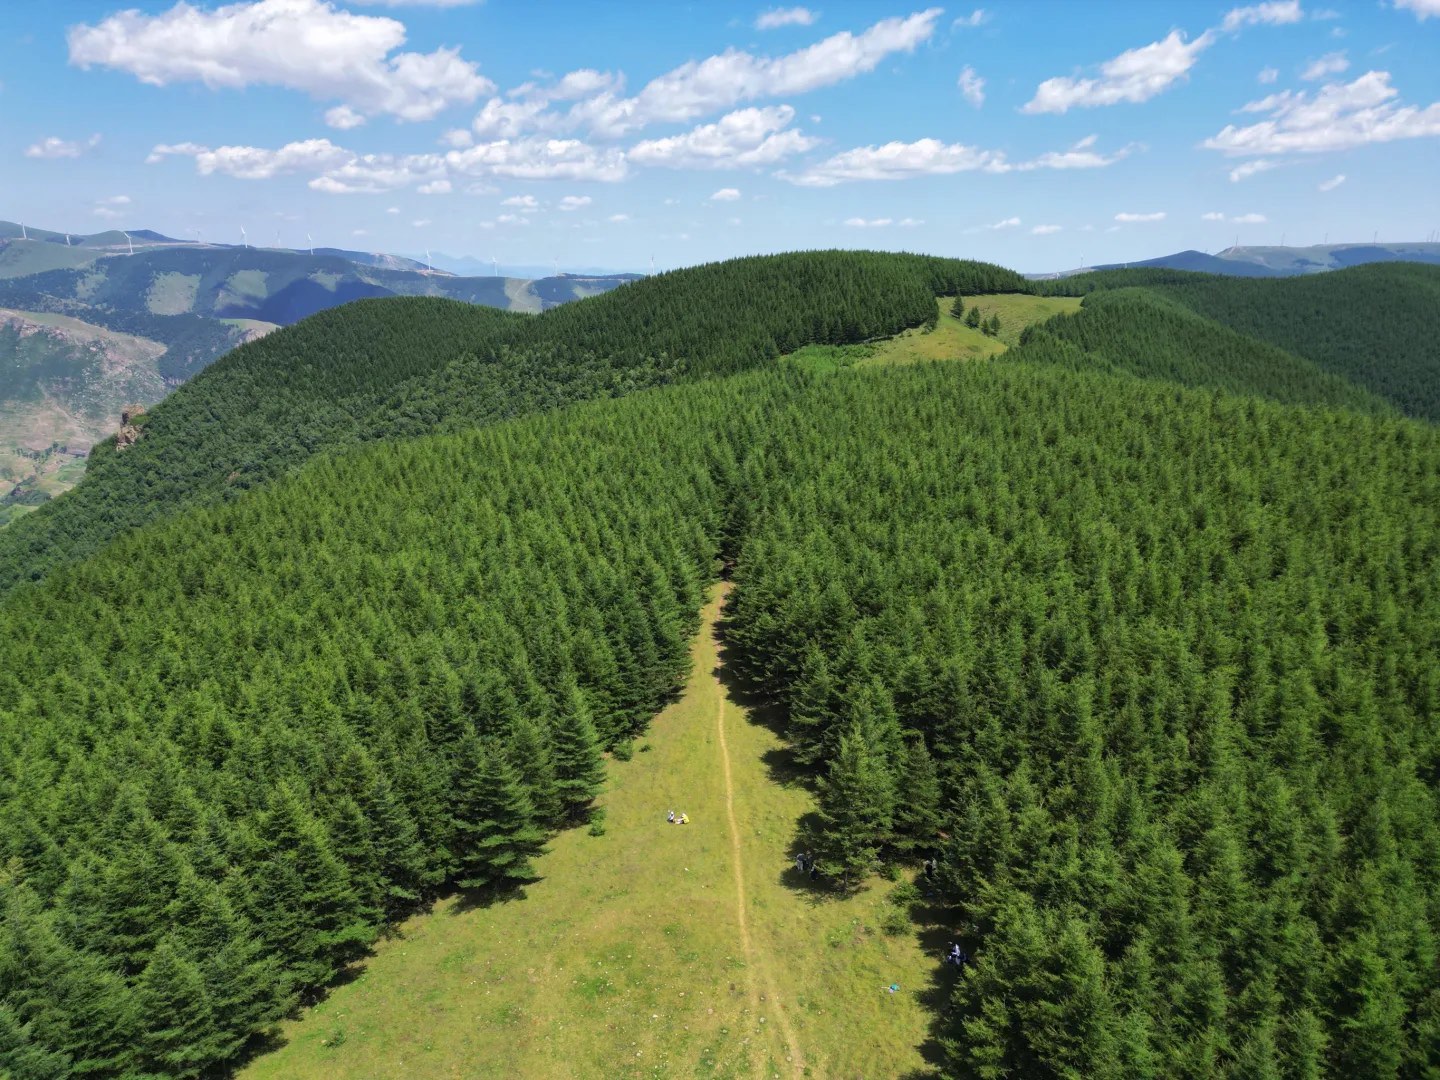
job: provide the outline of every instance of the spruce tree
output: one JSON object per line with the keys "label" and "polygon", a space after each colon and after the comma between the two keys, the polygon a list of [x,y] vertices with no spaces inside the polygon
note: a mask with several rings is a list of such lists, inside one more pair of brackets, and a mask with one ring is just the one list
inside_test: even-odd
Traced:
{"label": "spruce tree", "polygon": [[979,329],[981,325],[981,313],[978,305],[970,308],[965,317],[965,325],[970,328],[975,329]]}
{"label": "spruce tree", "polygon": [[914,734],[910,738],[901,766],[895,804],[893,846],[902,857],[913,858],[925,854],[935,843],[940,826],[941,788],[935,764],[921,736]]}
{"label": "spruce tree", "polygon": [[590,804],[602,788],[605,774],[599,739],[583,694],[572,680],[562,692],[558,716],[554,720],[551,733],[557,788],[562,817],[567,820],[578,821],[584,818]]}
{"label": "spruce tree", "polygon": [[957,295],[952,302],[949,311],[950,315],[954,318],[959,319],[963,319],[965,312],[965,304],[963,296]]}
{"label": "spruce tree", "polygon": [[563,815],[556,775],[554,756],[547,732],[541,724],[528,716],[521,716],[511,724],[507,746],[508,757],[523,778],[535,810],[537,821],[552,826],[559,824]]}
{"label": "spruce tree", "polygon": [[821,783],[818,809],[821,854],[820,867],[828,875],[836,878],[847,888],[853,887],[875,864],[881,845],[893,829],[894,793],[890,775],[884,763],[871,747],[864,732],[857,723],[840,737],[838,752]]}
{"label": "spruce tree", "polygon": [[196,1077],[226,1044],[223,1037],[217,1042],[210,1002],[199,970],[182,945],[171,936],[159,942],[138,982],[136,994],[144,1025],[137,1049],[143,1071],[166,1076]]}
{"label": "spruce tree", "polygon": [[466,889],[494,887],[497,891],[512,888],[535,877],[531,860],[543,852],[544,834],[535,822],[535,811],[517,771],[500,750],[471,735],[459,744],[454,779],[452,860],[457,868],[457,884]]}

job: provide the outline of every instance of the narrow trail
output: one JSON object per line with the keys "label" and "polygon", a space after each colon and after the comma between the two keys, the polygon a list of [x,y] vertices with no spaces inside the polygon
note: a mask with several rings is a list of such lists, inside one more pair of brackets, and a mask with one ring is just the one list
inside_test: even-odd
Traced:
{"label": "narrow trail", "polygon": [[771,1012],[779,1024],[788,1054],[788,1059],[796,1075],[803,1075],[804,1067],[795,1033],[775,988],[775,983],[768,964],[760,960],[748,929],[747,914],[748,899],[745,885],[742,844],[734,806],[734,788],[725,722],[726,691],[719,676],[719,658],[715,640],[717,626],[711,626],[709,630],[716,659],[714,680],[717,699],[717,732],[724,781],[726,814],[730,841],[732,874],[736,888],[736,904],[737,924],[747,968],[747,980],[751,1005],[758,1017],[761,1012],[759,997],[753,972],[757,972],[765,985],[765,1001],[772,1006]]}

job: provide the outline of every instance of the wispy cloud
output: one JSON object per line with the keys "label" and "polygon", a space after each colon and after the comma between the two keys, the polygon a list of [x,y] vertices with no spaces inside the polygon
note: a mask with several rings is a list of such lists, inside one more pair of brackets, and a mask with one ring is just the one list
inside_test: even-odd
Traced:
{"label": "wispy cloud", "polygon": [[1115,221],[1123,224],[1128,223],[1150,223],[1162,221],[1167,217],[1166,211],[1145,213],[1123,212],[1117,213],[1114,217]]}
{"label": "wispy cloud", "polygon": [[791,26],[809,26],[815,23],[818,17],[817,13],[804,7],[796,7],[771,9],[761,14],[755,19],[754,27],[759,30],[768,30]]}
{"label": "wispy cloud", "polygon": [[1280,162],[1262,158],[1241,164],[1230,171],[1229,178],[1232,183],[1238,183],[1254,175],[1280,167]]}
{"label": "wispy cloud", "polygon": [[1272,0],[1260,4],[1232,9],[1225,15],[1221,29],[1231,32],[1246,26],[1265,24],[1272,25],[1282,25],[1300,22],[1305,17],[1299,0]]}
{"label": "wispy cloud", "polygon": [[1063,226],[1056,224],[1044,224],[1034,226],[1030,231],[1032,235],[1048,235],[1056,233],[1063,230]]}
{"label": "wispy cloud", "polygon": [[1347,178],[1345,174],[1338,174],[1322,182],[1318,186],[1318,190],[1323,193],[1327,193],[1334,190],[1346,182]]}
{"label": "wispy cloud", "polygon": [[966,101],[976,108],[980,108],[983,104],[985,99],[985,80],[976,73],[972,66],[967,65],[962,70],[957,81],[957,85]]}
{"label": "wispy cloud", "polygon": [[1422,22],[1433,16],[1440,19],[1440,0],[1395,0],[1395,8],[1400,9],[1407,9],[1413,12],[1417,18]]}
{"label": "wispy cloud", "polygon": [[879,146],[860,147],[840,153],[795,175],[779,173],[780,177],[801,186],[826,187],[846,182],[907,179],[930,175],[947,175],[975,171],[1002,174],[1017,171],[1084,169],[1106,167],[1126,157],[1132,148],[1126,147],[1107,155],[1093,149],[1097,138],[1093,135],[1079,141],[1066,151],[1048,152],[1028,161],[1011,164],[1002,152],[959,144],[945,144],[935,139],[922,139],[912,143],[893,142]]}
{"label": "wispy cloud", "polygon": [[1307,81],[1318,81],[1331,75],[1341,73],[1348,69],[1349,63],[1347,56],[1343,51],[1339,51],[1326,54],[1311,61],[1300,75],[1301,79]]}
{"label": "wispy cloud", "polygon": [[52,159],[77,158],[87,151],[100,145],[101,137],[98,133],[85,140],[70,141],[54,136],[47,137],[24,149],[24,156],[36,159]]}
{"label": "wispy cloud", "polygon": [[1144,102],[1162,93],[1184,78],[1201,53],[1216,41],[1215,32],[1208,31],[1188,43],[1182,31],[1175,30],[1162,40],[1124,52],[1101,65],[1099,78],[1057,77],[1046,80],[1038,86],[1033,98],[1020,110],[1026,114],[1064,113],[1073,107],[1091,107]]}

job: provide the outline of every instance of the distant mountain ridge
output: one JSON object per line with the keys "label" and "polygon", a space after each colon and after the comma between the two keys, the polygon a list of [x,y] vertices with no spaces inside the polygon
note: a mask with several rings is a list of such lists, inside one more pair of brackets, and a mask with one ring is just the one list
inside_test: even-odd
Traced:
{"label": "distant mountain ridge", "polygon": [[[83,454],[91,444],[114,432],[122,405],[150,406],[237,345],[351,300],[396,296],[442,297],[504,310],[537,313],[578,298],[605,292],[637,275],[540,277],[458,276],[400,255],[333,248],[287,249],[183,241],[149,229],[74,235],[0,220],[0,323],[10,328],[0,335],[0,504],[12,497],[27,509],[38,501],[44,476],[33,463],[58,445]],[[65,490],[55,482],[46,491]]]}
{"label": "distant mountain ridge", "polygon": [[1422,242],[1324,244],[1299,247],[1273,246],[1234,246],[1212,254],[1192,249],[1145,260],[1089,266],[1046,274],[1026,275],[1035,280],[1061,278],[1092,271],[1134,268],[1162,268],[1247,277],[1284,277],[1329,271],[1372,263],[1401,261],[1440,265],[1440,243]]}

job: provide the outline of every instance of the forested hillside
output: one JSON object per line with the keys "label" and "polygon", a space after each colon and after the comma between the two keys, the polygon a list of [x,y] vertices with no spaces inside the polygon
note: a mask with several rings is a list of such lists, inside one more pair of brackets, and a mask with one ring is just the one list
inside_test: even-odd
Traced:
{"label": "forested hillside", "polygon": [[1408,263],[1373,264],[1304,278],[1243,282],[1208,276],[1169,284],[1161,291],[1200,313],[1244,334],[1283,348],[1391,402],[1407,415],[1440,422],[1440,267]]}
{"label": "forested hillside", "polygon": [[1286,403],[1335,406],[1382,414],[1394,411],[1385,400],[1310,361],[1254,337],[1247,336],[1196,313],[1163,290],[1128,287],[1090,293],[1080,312],[1052,319],[1041,325],[1028,328],[1023,338],[1024,347],[1011,355],[1010,359],[1055,364],[1079,370],[1103,370],[1194,387],[1213,387],[1234,393],[1253,394]]}
{"label": "forested hillside", "polygon": [[[153,526],[11,598],[0,617],[0,846],[5,915],[0,933],[0,1058],[26,1075],[188,1075],[225,1058],[365,950],[386,922],[449,884],[489,896],[525,881],[548,828],[582,819],[603,778],[599,746],[639,730],[683,677],[704,583],[711,579],[735,447],[753,443],[766,411],[738,386],[616,405],[454,436],[386,445],[327,461],[240,500]],[[763,389],[771,407],[787,393],[778,379]]]}
{"label": "forested hillside", "polygon": [[347,305],[235,350],[149,413],[141,441],[121,454],[99,447],[84,481],[64,498],[0,532],[0,590],[40,576],[55,564],[85,555],[124,531],[187,506],[209,503],[295,467],[322,448],[376,438],[450,430],[594,397],[611,396],[680,378],[743,371],[811,342],[840,344],[893,334],[936,319],[935,295],[1022,290],[1020,275],[985,263],[861,252],[814,252],[711,264],[634,283],[610,293],[527,318],[436,299],[392,299]]}
{"label": "forested hillside", "polygon": [[821,816],[812,843],[829,873],[856,882],[876,857],[903,861],[931,854],[974,963],[957,984],[941,1030],[948,1073],[958,1076],[1422,1075],[1440,1053],[1440,985],[1434,960],[1440,913],[1436,779],[1440,758],[1440,432],[1410,422],[1296,408],[1105,377],[1000,364],[937,366],[836,379],[788,408],[746,476],[751,502],[735,572],[731,641],[753,686],[784,704],[797,753],[822,771]]}
{"label": "forested hillside", "polygon": [[1023,364],[938,365],[808,376],[793,367],[654,391],[466,433],[384,444],[324,459],[235,500],[157,523],[5,600],[0,617],[0,845],[7,915],[0,936],[0,1047],[30,1070],[186,1072],[222,1058],[365,948],[385,921],[449,883],[488,892],[522,879],[546,828],[582,817],[599,781],[596,744],[635,733],[680,679],[699,597],[721,554],[736,560],[731,657],[756,691],[779,699],[798,755],[822,773],[820,825],[809,841],[836,882],[857,884],[875,859],[904,864],[938,853],[938,877],[973,959],[941,1027],[954,1075],[1359,1074],[1380,1065],[1418,1073],[1440,1038],[1435,779],[1440,762],[1440,595],[1440,432],[1420,424]]}

